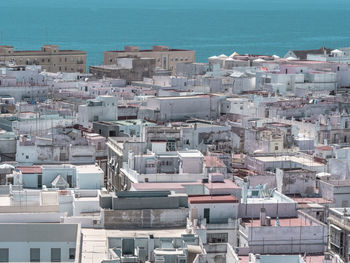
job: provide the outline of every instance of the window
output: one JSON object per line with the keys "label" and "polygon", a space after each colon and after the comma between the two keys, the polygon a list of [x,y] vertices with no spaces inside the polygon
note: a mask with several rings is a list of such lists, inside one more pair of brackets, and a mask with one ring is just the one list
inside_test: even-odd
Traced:
{"label": "window", "polygon": [[338,227],[332,224],[330,224],[329,242],[330,244],[331,250],[337,253],[339,253],[341,249],[343,246],[343,235],[342,230]]}
{"label": "window", "polygon": [[51,248],[51,262],[61,262],[61,249],[59,248]]}
{"label": "window", "polygon": [[30,156],[26,155],[26,159],[29,159],[29,157]]}
{"label": "window", "polygon": [[0,248],[0,262],[9,262],[9,249],[7,248]]}
{"label": "window", "polygon": [[228,234],[226,233],[208,233],[207,236],[207,243],[227,243],[228,241]]}
{"label": "window", "polygon": [[176,149],[176,142],[174,141],[167,141],[166,146],[166,150],[169,151],[175,151]]}
{"label": "window", "polygon": [[278,150],[278,146],[275,146],[275,150],[277,151]]}
{"label": "window", "polygon": [[40,248],[30,248],[30,262],[40,262]]}
{"label": "window", "polygon": [[69,248],[69,259],[75,259],[75,248]]}

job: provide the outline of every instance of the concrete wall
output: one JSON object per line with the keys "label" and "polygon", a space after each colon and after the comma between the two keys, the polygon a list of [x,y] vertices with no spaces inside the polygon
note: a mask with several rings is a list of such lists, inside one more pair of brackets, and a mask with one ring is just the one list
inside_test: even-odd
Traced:
{"label": "concrete wall", "polygon": [[266,183],[266,187],[269,189],[270,188],[275,188],[276,186],[276,180],[275,176],[271,175],[257,175],[255,176],[248,176],[249,184],[249,186],[255,187],[261,184],[261,185],[265,185]]}
{"label": "concrete wall", "polygon": [[262,227],[253,227],[248,230],[250,253],[268,254],[266,253],[277,254],[288,253],[292,254],[297,253],[323,253],[326,247],[328,234],[326,226],[299,226],[277,227],[272,226]]}
{"label": "concrete wall", "polygon": [[240,263],[240,261],[237,255],[232,247],[233,246],[227,245],[226,260],[226,262],[236,263]]}
{"label": "concrete wall", "polygon": [[181,157],[182,163],[182,164],[180,167],[180,173],[198,174],[203,172],[203,157],[183,157],[182,159]]}
{"label": "concrete wall", "polygon": [[180,197],[176,196],[170,196],[166,197],[151,197],[129,198],[121,198],[113,197],[112,202],[112,209],[117,210],[126,210],[149,209],[176,209],[180,207],[181,206],[181,202]]}
{"label": "concrete wall", "polygon": [[1,213],[0,216],[0,223],[60,223],[60,218],[62,215],[61,213],[53,212],[43,212],[37,213],[39,212],[35,211],[28,213],[23,212],[19,214],[10,213],[10,210],[9,213]]}
{"label": "concrete wall", "polygon": [[50,243],[44,242],[3,242],[5,243],[0,242],[0,248],[9,248],[9,262],[30,262],[30,248],[40,248],[40,262],[51,262],[51,248],[61,248],[61,262],[74,262],[74,259],[69,259],[69,248],[76,248],[76,242],[48,242]]}
{"label": "concrete wall", "polygon": [[260,214],[261,208],[265,208],[266,210],[266,215],[272,217],[274,217],[279,216],[280,218],[285,217],[295,217],[297,214],[297,203],[265,203],[245,204],[241,203],[240,205],[239,203],[239,217],[242,218],[259,218]]}
{"label": "concrete wall", "polygon": [[186,225],[186,219],[188,215],[188,208],[179,208],[177,209],[158,209],[144,210],[146,209],[138,210],[103,210],[104,216],[104,227],[107,229],[122,229],[145,228],[160,228],[183,227]]}
{"label": "concrete wall", "polygon": [[24,188],[38,188],[38,174],[22,174],[23,189]]}
{"label": "concrete wall", "polygon": [[89,173],[77,172],[77,186],[81,189],[100,189],[103,185],[103,179],[104,175],[103,172]]}
{"label": "concrete wall", "polygon": [[314,194],[316,189],[316,173],[314,172],[302,170],[292,170],[290,171],[277,168],[276,171],[276,175],[277,187],[278,191],[284,194],[293,194],[310,195]]}
{"label": "concrete wall", "polygon": [[333,201],[333,202],[332,206],[337,207],[348,207],[350,204],[350,185],[348,185],[343,181],[339,181],[339,185],[336,185],[337,181],[333,181],[332,183],[325,181],[319,181],[319,192],[322,196],[325,199]]}
{"label": "concrete wall", "polygon": [[77,198],[79,199],[75,199],[73,203],[73,216],[78,216],[84,213],[100,212],[99,199],[97,198]]}
{"label": "concrete wall", "polygon": [[48,186],[46,187],[51,187],[51,182],[59,175],[61,175],[67,182],[67,177],[68,175],[72,175],[72,183],[74,188],[76,185],[76,170],[75,166],[71,165],[44,165],[42,168],[42,184]]}
{"label": "concrete wall", "polygon": [[204,209],[209,207],[210,211],[210,216],[209,214],[210,223],[221,222],[225,222],[227,223],[228,218],[237,218],[238,216],[238,210],[239,204],[237,203],[218,203],[214,204],[212,203],[209,203],[205,204],[189,204],[190,212],[189,210],[190,216],[191,219],[194,216],[193,213],[196,209],[197,211],[198,219],[203,219],[204,217]]}

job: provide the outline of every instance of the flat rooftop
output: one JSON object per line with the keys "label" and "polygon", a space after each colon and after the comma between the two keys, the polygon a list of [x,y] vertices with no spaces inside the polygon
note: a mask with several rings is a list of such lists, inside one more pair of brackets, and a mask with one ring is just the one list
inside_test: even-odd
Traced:
{"label": "flat rooftop", "polygon": [[187,234],[185,228],[175,229],[159,229],[145,230],[141,229],[133,230],[117,230],[95,229],[83,228],[82,230],[83,238],[81,263],[92,263],[101,262],[107,258],[108,253],[107,242],[107,238],[112,237],[149,237],[151,234],[155,237],[180,237],[184,234]]}
{"label": "flat rooftop", "polygon": [[103,170],[97,165],[77,165],[76,168],[77,172],[80,173],[103,173]]}
{"label": "flat rooftop", "polygon": [[78,224],[60,224],[44,223],[46,224],[38,223],[30,223],[26,224],[0,224],[0,242],[76,242],[79,226]]}
{"label": "flat rooftop", "polygon": [[226,179],[225,178],[224,182],[214,182],[208,181],[210,182],[202,184],[202,181],[191,182],[169,183],[136,183],[132,184],[133,188],[138,191],[166,190],[178,190],[185,189],[185,186],[192,185],[203,185],[207,188],[212,190],[217,189],[240,189],[240,187],[236,184],[230,180]]}
{"label": "flat rooftop", "polygon": [[[310,226],[312,225],[309,220],[302,219],[302,218],[297,217],[295,218],[279,218],[279,223],[281,227],[286,226]],[[260,221],[260,219],[243,219],[242,222],[244,224],[248,224],[249,227],[259,227],[261,226]],[[276,218],[271,218],[271,226],[269,227],[277,227],[275,226],[276,222]]]}
{"label": "flat rooftop", "polygon": [[199,151],[194,150],[190,150],[188,151],[178,151],[178,155],[183,158],[197,158],[204,157],[202,153]]}
{"label": "flat rooftop", "polygon": [[302,157],[294,156],[256,156],[254,158],[262,162],[276,162],[291,161],[293,162],[302,164],[306,166],[313,167],[324,167],[324,164],[317,162],[316,162],[311,159],[306,158]]}

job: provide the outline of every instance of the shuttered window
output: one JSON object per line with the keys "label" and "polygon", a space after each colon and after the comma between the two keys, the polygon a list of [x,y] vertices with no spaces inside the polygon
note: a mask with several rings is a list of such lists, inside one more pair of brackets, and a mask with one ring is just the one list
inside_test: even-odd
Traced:
{"label": "shuttered window", "polygon": [[40,248],[31,248],[30,251],[30,262],[40,262]]}
{"label": "shuttered window", "polygon": [[9,249],[7,248],[0,248],[0,262],[9,262]]}
{"label": "shuttered window", "polygon": [[61,262],[61,249],[59,248],[51,248],[51,262]]}

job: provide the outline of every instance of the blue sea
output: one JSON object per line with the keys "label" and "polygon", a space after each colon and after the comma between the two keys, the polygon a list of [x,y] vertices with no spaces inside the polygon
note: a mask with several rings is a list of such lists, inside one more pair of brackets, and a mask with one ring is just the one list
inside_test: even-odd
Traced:
{"label": "blue sea", "polygon": [[12,45],[17,49],[39,49],[44,44],[57,44],[63,49],[79,49],[87,51],[89,64],[101,64],[103,60],[103,51],[121,49],[126,45],[136,45],[142,48],[150,48],[154,45],[167,45],[172,48],[195,49],[197,61],[206,63],[208,56],[224,54],[229,55],[235,51],[241,54],[276,54],[281,56],[291,49],[312,49],[324,46],[332,48],[350,46],[350,0],[0,0],[0,44]]}

